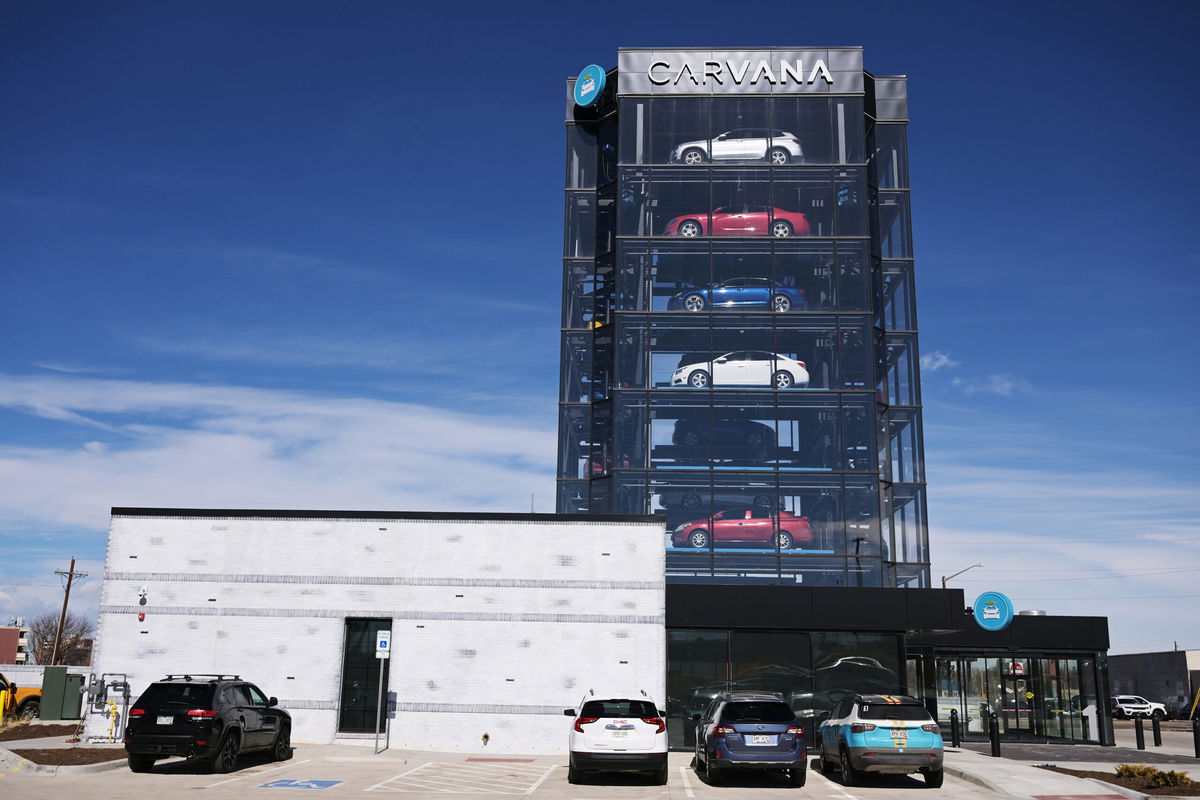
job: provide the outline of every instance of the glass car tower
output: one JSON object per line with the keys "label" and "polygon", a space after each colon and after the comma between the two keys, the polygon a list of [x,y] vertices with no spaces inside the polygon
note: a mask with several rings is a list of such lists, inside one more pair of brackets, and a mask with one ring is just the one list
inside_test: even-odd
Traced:
{"label": "glass car tower", "polygon": [[906,142],[906,80],[863,72],[861,48],[739,50],[623,50],[597,102],[578,106],[568,80],[566,187],[557,506],[559,513],[662,514],[668,518],[667,581],[866,587],[929,587],[929,574]]}

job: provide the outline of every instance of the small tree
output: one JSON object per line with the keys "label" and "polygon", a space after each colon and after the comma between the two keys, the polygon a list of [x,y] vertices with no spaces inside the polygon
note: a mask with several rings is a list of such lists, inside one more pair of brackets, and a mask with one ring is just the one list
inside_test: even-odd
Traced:
{"label": "small tree", "polygon": [[[86,665],[90,662],[91,650],[91,638],[95,629],[91,621],[72,612],[68,612],[64,625],[57,660],[59,665]],[[50,665],[60,615],[56,613],[47,613],[33,619],[29,626],[33,658],[36,663],[42,665]]]}

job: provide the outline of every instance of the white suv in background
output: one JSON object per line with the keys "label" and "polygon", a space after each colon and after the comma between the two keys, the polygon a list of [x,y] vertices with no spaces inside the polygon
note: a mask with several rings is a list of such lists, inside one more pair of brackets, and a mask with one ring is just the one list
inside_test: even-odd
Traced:
{"label": "white suv in background", "polygon": [[572,784],[580,783],[584,772],[646,772],[651,774],[656,784],[665,785],[668,777],[667,756],[666,716],[644,690],[605,692],[590,690],[581,700],[579,710],[565,709],[563,715],[575,717],[569,737],[569,760],[568,781]]}
{"label": "white suv in background", "polygon": [[1126,695],[1115,695],[1112,699],[1114,717],[1123,717],[1127,718],[1140,717],[1164,719],[1167,714],[1164,704],[1151,702],[1140,696]]}

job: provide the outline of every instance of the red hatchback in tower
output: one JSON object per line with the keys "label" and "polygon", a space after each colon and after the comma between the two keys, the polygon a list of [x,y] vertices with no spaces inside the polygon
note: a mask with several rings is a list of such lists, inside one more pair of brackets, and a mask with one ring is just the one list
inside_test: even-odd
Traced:
{"label": "red hatchback in tower", "polygon": [[672,533],[672,544],[677,547],[707,548],[711,545],[716,546],[731,544],[773,547],[777,544],[779,549],[788,549],[814,540],[807,517],[798,517],[786,511],[773,512],[769,508],[735,507],[716,513],[710,518],[701,519],[679,525]]}
{"label": "red hatchback in tower", "polygon": [[700,236],[760,236],[767,235],[779,238],[810,235],[810,225],[804,214],[760,205],[734,205],[717,208],[710,213],[693,214],[677,216],[668,222],[663,235],[690,238]]}

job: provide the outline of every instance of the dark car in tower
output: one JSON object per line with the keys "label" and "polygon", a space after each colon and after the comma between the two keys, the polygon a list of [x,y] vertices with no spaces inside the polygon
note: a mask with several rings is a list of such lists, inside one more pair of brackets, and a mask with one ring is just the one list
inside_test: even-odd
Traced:
{"label": "dark car in tower", "polygon": [[801,311],[806,308],[805,290],[783,286],[767,278],[749,277],[734,278],[700,287],[683,290],[675,295],[668,301],[667,310],[697,312],[710,309],[723,310],[769,310],[778,312]]}
{"label": "dark car in tower", "polygon": [[705,548],[730,544],[772,547],[777,546],[782,550],[794,548],[798,543],[812,542],[813,536],[808,517],[798,517],[787,511],[775,511],[758,507],[739,506],[718,512],[708,517],[684,523],[676,527],[671,535],[672,546],[679,547]]}
{"label": "dark car in tower", "polygon": [[214,772],[225,773],[233,770],[241,754],[256,751],[269,753],[276,761],[291,758],[291,716],[279,707],[276,697],[267,697],[257,686],[234,675],[170,675],[151,684],[138,698],[129,711],[124,741],[130,769],[135,772],[148,772],[157,760],[173,756],[207,761]]}
{"label": "dark car in tower", "polygon": [[774,447],[777,442],[776,432],[773,428],[763,423],[747,420],[718,418],[713,420],[681,418],[675,422],[672,437],[672,443],[678,446],[691,447],[706,445],[758,448]]}

